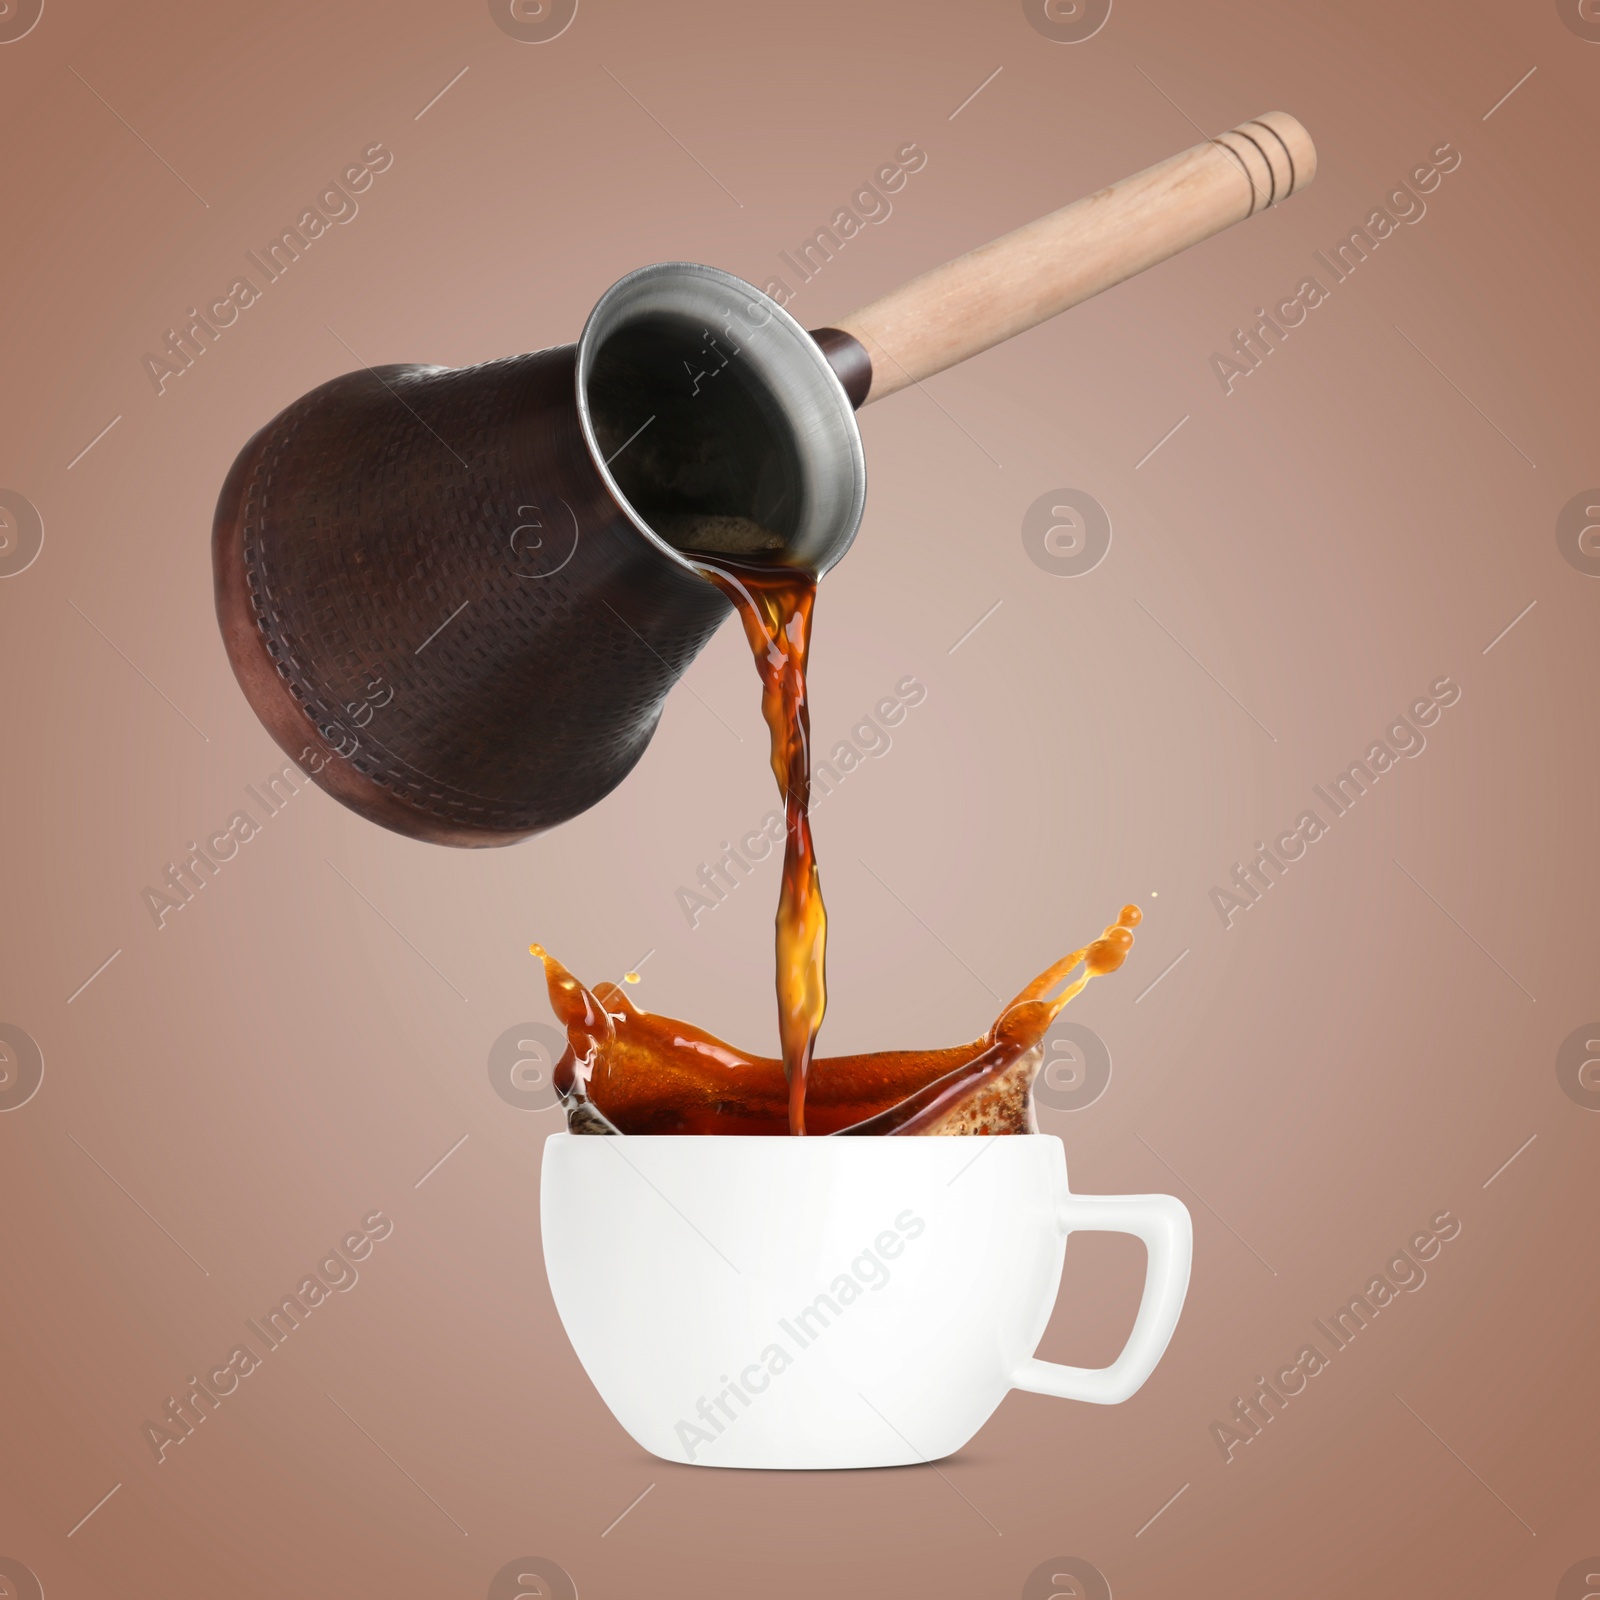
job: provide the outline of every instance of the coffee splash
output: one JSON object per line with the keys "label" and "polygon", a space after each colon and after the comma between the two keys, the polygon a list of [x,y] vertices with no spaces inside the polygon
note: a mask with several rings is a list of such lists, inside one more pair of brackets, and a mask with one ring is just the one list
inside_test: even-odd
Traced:
{"label": "coffee splash", "polygon": [[[641,1011],[617,983],[587,989],[553,956],[537,945],[530,947],[544,965],[550,1000],[570,1042],[553,1076],[574,1133],[784,1135],[790,1132],[790,1088],[782,1060],[746,1053],[689,1023]],[[1142,914],[1130,904],[1100,938],[1055,962],[1016,995],[981,1039],[950,1048],[824,1057],[813,1061],[805,1103],[806,1127],[813,1134],[884,1135],[980,1135],[1037,1132],[1029,1091],[1042,1059],[1044,1035],[1057,1014],[1094,978],[1117,970],[1126,958]]]}
{"label": "coffee splash", "polygon": [[550,999],[570,1041],[554,1077],[574,1134],[951,1135],[1037,1132],[1030,1091],[1043,1055],[1042,1038],[1052,1019],[1093,977],[1116,971],[1127,956],[1141,912],[1130,904],[1094,942],[1059,960],[1017,995],[982,1039],[945,1050],[885,1052],[812,1060],[826,1005],[825,955],[827,923],[810,826],[811,756],[806,674],[817,575],[780,562],[781,537],[747,517],[684,513],[658,514],[655,524],[735,606],[760,676],[773,773],[783,798],[786,829],[775,943],[780,1059],[748,1055],[690,1024],[642,1012],[615,983],[589,990],[539,945],[529,947],[544,964]]}

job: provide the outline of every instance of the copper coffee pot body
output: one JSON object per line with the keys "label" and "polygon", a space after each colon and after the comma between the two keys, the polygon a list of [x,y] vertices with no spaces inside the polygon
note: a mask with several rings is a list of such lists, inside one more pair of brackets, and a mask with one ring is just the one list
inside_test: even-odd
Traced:
{"label": "copper coffee pot body", "polygon": [[649,522],[667,512],[752,516],[784,536],[785,556],[821,572],[844,552],[859,521],[866,486],[852,404],[822,349],[770,300],[716,269],[670,264],[624,278],[598,305],[579,343],[460,369],[398,365],[346,374],[305,395],[253,436],[235,462],[221,494],[213,533],[217,610],[232,666],[253,707],[284,751],[324,789],[370,820],[415,837],[464,847],[510,843],[569,819],[601,800],[636,765],[656,727],[668,692],[731,609],[726,599]]}

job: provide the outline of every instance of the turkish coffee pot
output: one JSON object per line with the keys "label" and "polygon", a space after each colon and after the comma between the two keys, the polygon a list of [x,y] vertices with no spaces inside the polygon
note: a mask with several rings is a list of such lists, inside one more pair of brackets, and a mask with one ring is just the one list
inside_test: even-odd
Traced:
{"label": "turkish coffee pot", "polygon": [[641,759],[670,690],[732,608],[696,565],[706,528],[754,526],[768,532],[772,558],[823,576],[849,549],[863,514],[867,477],[854,411],[967,359],[1299,191],[1315,176],[1316,150],[1294,117],[1270,112],[938,267],[829,327],[809,332],[771,298],[721,269],[664,262],[631,273],[600,296],[577,343],[460,368],[403,364],[364,369],[328,381],[279,413],[243,447],[221,490],[212,539],[217,611],[230,662],[250,704],[285,753],[323,789],[368,819],[412,837],[455,846],[504,845],[557,825],[602,800]]}

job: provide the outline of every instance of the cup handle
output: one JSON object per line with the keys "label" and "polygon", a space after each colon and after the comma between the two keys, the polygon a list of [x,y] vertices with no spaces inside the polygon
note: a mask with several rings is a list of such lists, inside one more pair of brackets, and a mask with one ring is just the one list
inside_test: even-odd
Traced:
{"label": "cup handle", "polygon": [[1172,1195],[1099,1197],[1070,1195],[1061,1203],[1057,1219],[1064,1233],[1098,1231],[1126,1233],[1141,1238],[1147,1249],[1147,1267],[1141,1303],[1129,1338],[1119,1357],[1106,1368],[1082,1368],[1030,1358],[1012,1376],[1013,1386],[1022,1390],[1100,1404],[1119,1404],[1134,1395],[1155,1369],[1176,1327],[1187,1290],[1192,1257],[1192,1223],[1186,1207]]}

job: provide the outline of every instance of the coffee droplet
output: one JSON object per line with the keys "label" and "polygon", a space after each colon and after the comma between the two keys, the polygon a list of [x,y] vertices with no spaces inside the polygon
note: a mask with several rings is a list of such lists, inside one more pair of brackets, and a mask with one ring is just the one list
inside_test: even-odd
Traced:
{"label": "coffee droplet", "polygon": [[1086,954],[1086,968],[1092,975],[1101,976],[1117,970],[1121,966],[1133,944],[1133,929],[1142,921],[1142,914],[1138,907],[1130,904],[1123,908],[1116,923],[1106,928],[1101,938],[1090,946]]}

